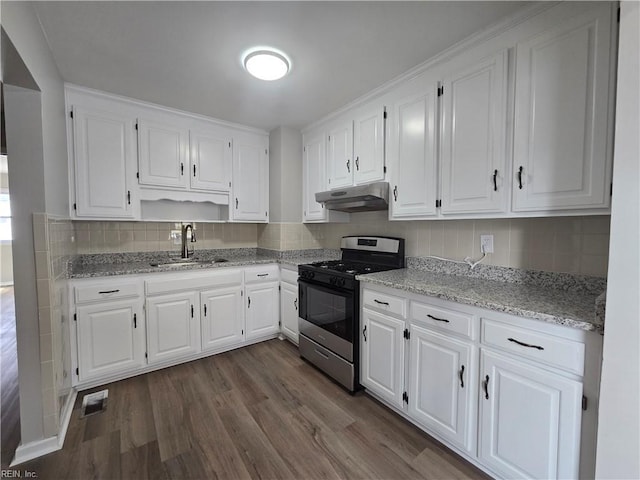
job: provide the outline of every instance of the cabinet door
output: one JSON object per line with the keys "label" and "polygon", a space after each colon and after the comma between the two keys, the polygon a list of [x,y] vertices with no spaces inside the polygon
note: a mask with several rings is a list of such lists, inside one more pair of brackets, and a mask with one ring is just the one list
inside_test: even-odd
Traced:
{"label": "cabinet door", "polygon": [[507,98],[507,52],[505,51],[456,73],[443,80],[442,112],[443,137],[441,163],[442,185],[442,213],[460,213],[503,212],[506,206],[505,182],[506,174],[506,120]]}
{"label": "cabinet door", "polygon": [[315,193],[327,190],[326,153],[326,135],[323,133],[319,133],[305,138],[303,152],[303,194],[304,198],[303,213],[303,217],[304,221],[317,221],[326,219],[326,211],[323,205],[315,201]]}
{"label": "cabinet door", "polygon": [[112,302],[77,307],[78,371],[81,382],[143,367],[145,363],[145,342],[144,321],[141,300],[135,300]]}
{"label": "cabinet door", "polygon": [[575,18],[530,40],[517,45],[516,59],[513,207],[514,211],[524,211],[608,207],[610,203],[609,187],[611,156],[608,126],[610,66],[610,6],[606,5],[580,17]]}
{"label": "cabinet door", "polygon": [[436,127],[435,120],[437,100],[437,86],[433,84],[420,92],[397,101],[392,108],[392,113],[389,151],[391,168],[390,175],[390,218],[395,219],[436,216],[437,182],[436,147]]}
{"label": "cabinet door", "polygon": [[361,384],[376,394],[399,408],[403,408],[404,368],[404,334],[405,322],[391,317],[363,309],[361,339]]}
{"label": "cabinet door", "polygon": [[232,141],[230,136],[221,131],[212,130],[207,132],[190,130],[190,154],[191,160],[190,183],[191,189],[228,192],[231,186],[232,152]]}
{"label": "cabinet door", "polygon": [[134,119],[114,113],[73,107],[73,129],[75,173],[76,209],[74,213],[80,217],[132,218],[133,214],[129,171],[135,163],[134,136]]}
{"label": "cabinet door", "polygon": [[354,164],[355,168],[354,175],[354,180],[355,184],[369,183],[383,180],[385,175],[384,170],[384,108],[383,106],[359,112],[354,122]]}
{"label": "cabinet door", "polygon": [[139,175],[139,184],[146,185],[179,188],[186,188],[188,184],[188,171],[189,167],[188,156],[189,130],[145,119],[138,119]]}
{"label": "cabinet door", "polygon": [[481,356],[481,379],[479,455],[482,462],[506,478],[533,478],[542,479],[565,478],[578,478],[580,441],[582,383],[483,349]]}
{"label": "cabinet door", "polygon": [[268,158],[267,141],[261,137],[255,140],[235,139],[233,146],[233,199],[231,207],[233,220],[263,222],[268,222],[268,202],[269,164]]}
{"label": "cabinet door", "polygon": [[476,417],[471,415],[473,383],[476,381],[475,364],[472,360],[473,346],[468,342],[456,340],[412,324],[410,336],[409,395],[408,409],[411,416],[425,427],[438,433],[443,437],[467,451],[471,453],[473,446],[471,421]]}
{"label": "cabinet door", "polygon": [[246,290],[247,301],[246,306],[246,339],[249,340],[279,333],[279,307],[278,282],[268,282],[247,286]]}
{"label": "cabinet door", "polygon": [[352,185],[353,181],[353,172],[355,167],[353,160],[353,122],[351,120],[339,123],[330,128],[328,134],[328,147],[327,158],[329,174],[328,184],[329,189],[333,189]]}
{"label": "cabinet door", "polygon": [[199,351],[199,339],[200,335],[197,302],[197,293],[193,292],[180,293],[147,298],[146,303],[148,342],[148,360],[150,364],[156,363],[196,353]]}
{"label": "cabinet door", "polygon": [[238,286],[205,291],[200,293],[201,305],[201,318],[202,350],[211,350],[226,346],[240,343],[244,336],[244,313],[242,301],[242,286]]}
{"label": "cabinet door", "polygon": [[288,283],[282,282],[281,284],[280,297],[280,307],[281,329],[284,334],[295,342],[298,343],[298,290],[297,285],[293,285]]}

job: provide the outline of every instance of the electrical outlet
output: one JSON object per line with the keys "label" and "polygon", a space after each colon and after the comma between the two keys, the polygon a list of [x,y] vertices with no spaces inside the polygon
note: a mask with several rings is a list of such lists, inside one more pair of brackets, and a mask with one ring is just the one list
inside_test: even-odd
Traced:
{"label": "electrical outlet", "polygon": [[480,243],[481,253],[494,253],[493,235],[481,235],[480,238]]}

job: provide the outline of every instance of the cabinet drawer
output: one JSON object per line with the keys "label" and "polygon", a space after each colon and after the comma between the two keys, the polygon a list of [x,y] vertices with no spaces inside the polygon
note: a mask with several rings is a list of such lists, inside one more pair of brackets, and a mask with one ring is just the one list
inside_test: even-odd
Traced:
{"label": "cabinet drawer", "polygon": [[245,283],[253,283],[271,281],[279,279],[279,265],[265,265],[263,266],[249,267],[245,269]]}
{"label": "cabinet drawer", "polygon": [[486,345],[499,348],[527,358],[559,368],[579,375],[583,375],[584,367],[585,347],[583,343],[574,341],[564,338],[554,336],[531,330],[509,325],[483,318],[481,332],[481,342]]}
{"label": "cabinet drawer", "polygon": [[363,296],[362,301],[364,306],[396,315],[403,318],[406,318],[406,300],[403,298],[388,294],[365,289],[363,292]]}
{"label": "cabinet drawer", "polygon": [[97,301],[116,299],[130,297],[137,297],[141,295],[141,286],[139,282],[132,281],[128,282],[112,282],[75,287],[75,302],[79,304]]}
{"label": "cabinet drawer", "polygon": [[280,277],[281,281],[297,285],[298,273],[297,271],[286,269],[281,269],[280,273]]}
{"label": "cabinet drawer", "polygon": [[412,301],[410,309],[410,317],[412,321],[417,321],[424,325],[440,330],[454,333],[468,338],[472,338],[472,322],[474,318],[472,314],[444,307]]}
{"label": "cabinet drawer", "polygon": [[204,288],[237,285],[242,285],[242,270],[228,269],[224,267],[214,271],[210,270],[203,272],[194,273],[179,275],[162,275],[145,281],[145,291],[147,295],[152,295],[166,293],[172,293],[177,291],[196,290]]}

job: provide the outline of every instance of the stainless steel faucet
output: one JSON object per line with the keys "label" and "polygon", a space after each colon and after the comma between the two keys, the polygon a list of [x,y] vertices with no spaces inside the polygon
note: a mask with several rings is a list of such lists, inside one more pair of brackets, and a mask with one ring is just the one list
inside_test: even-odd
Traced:
{"label": "stainless steel faucet", "polygon": [[[182,225],[182,248],[181,255],[183,259],[189,258],[190,253],[187,244],[187,231],[191,228],[191,242],[194,243],[196,242],[195,232],[194,232],[192,224]],[[193,254],[193,250],[192,248],[191,254]]]}

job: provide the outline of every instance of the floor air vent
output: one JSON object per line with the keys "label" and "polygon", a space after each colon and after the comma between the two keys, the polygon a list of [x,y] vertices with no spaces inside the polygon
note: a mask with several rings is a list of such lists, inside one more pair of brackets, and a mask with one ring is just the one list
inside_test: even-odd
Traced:
{"label": "floor air vent", "polygon": [[82,411],[81,418],[83,417],[90,416],[96,414],[101,413],[107,409],[108,390],[103,390],[97,392],[85,395],[83,399],[82,406]]}

